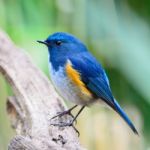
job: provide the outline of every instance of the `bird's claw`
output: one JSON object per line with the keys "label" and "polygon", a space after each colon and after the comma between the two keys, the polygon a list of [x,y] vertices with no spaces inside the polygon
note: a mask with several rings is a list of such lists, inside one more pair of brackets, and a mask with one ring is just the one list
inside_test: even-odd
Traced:
{"label": "bird's claw", "polygon": [[50,125],[61,127],[63,127],[70,126],[68,127],[72,126],[74,130],[75,130],[79,137],[80,135],[79,131],[75,128],[73,124],[75,122],[72,121],[68,123],[60,122],[62,123],[53,123]]}
{"label": "bird's claw", "polygon": [[[73,114],[69,111],[63,111],[65,112],[60,112],[56,115],[50,119],[50,122],[53,118],[54,119],[58,117],[63,117],[64,115],[68,115],[72,117],[74,120],[74,118]],[[77,124],[77,120],[75,120],[76,125]]]}

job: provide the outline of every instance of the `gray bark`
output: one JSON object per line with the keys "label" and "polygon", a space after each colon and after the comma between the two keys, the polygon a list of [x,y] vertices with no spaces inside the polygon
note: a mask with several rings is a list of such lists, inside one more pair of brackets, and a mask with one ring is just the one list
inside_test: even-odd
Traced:
{"label": "gray bark", "polygon": [[[76,150],[81,150],[83,149],[79,142],[78,136],[72,127],[63,127],[63,128],[51,126],[50,123],[50,118],[58,113],[62,111],[66,108],[61,99],[55,91],[49,80],[47,78],[32,62],[31,59],[26,52],[19,48],[14,45],[6,34],[0,31],[0,71],[5,77],[11,86],[15,96],[8,97],[7,102],[7,110],[12,126],[16,131],[16,135],[10,142],[8,149],[11,150],[51,150],[49,149],[56,150],[63,150],[67,149]],[[71,119],[68,117],[66,117],[61,120],[60,119],[53,120],[58,122],[61,121],[67,121]]]}

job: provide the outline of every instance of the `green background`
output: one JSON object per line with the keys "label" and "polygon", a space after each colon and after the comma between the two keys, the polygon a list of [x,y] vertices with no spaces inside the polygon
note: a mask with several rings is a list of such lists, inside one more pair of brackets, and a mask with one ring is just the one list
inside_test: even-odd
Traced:
{"label": "green background", "polygon": [[[110,110],[103,108],[98,105],[84,111],[84,112],[79,119],[78,128],[81,134],[80,139],[82,144],[88,149],[100,149],[109,150],[109,149],[146,150],[150,149],[150,65],[150,1],[146,0],[141,1],[139,0],[76,0],[0,0],[0,28],[6,32],[18,46],[24,48],[31,56],[35,64],[39,66],[48,77],[47,56],[47,49],[35,41],[47,38],[48,35],[58,31],[70,32],[82,40],[93,54],[102,64],[106,70],[110,80],[112,90],[116,98],[134,122],[140,133],[140,137],[135,136],[117,115]],[[3,150],[7,149],[9,141],[15,133],[11,128],[6,112],[6,97],[13,94],[8,84],[0,74],[0,149]]]}

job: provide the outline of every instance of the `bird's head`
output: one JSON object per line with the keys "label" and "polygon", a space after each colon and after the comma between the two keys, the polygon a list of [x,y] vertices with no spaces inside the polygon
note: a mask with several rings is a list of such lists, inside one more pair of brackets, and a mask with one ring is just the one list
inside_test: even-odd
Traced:
{"label": "bird's head", "polygon": [[47,46],[49,50],[50,55],[51,54],[55,54],[57,53],[65,55],[70,53],[74,54],[72,53],[78,53],[86,50],[86,48],[81,42],[81,41],[72,35],[68,33],[61,32],[57,32],[51,35],[44,41],[38,41],[38,42],[43,44]]}
{"label": "bird's head", "polygon": [[69,59],[73,54],[75,58],[76,56],[82,52],[88,51],[85,45],[78,39],[72,35],[67,33],[62,32],[58,32],[51,35],[44,41],[38,41],[38,42],[47,46],[48,47],[49,57],[49,61],[52,63],[53,67],[57,68],[65,64],[67,59]]}

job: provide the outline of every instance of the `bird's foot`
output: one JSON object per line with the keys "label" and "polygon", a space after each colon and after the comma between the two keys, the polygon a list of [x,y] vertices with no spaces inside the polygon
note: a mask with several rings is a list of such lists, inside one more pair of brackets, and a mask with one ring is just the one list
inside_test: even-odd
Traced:
{"label": "bird's foot", "polygon": [[75,120],[70,121],[72,122],[67,123],[63,122],[57,123],[51,123],[51,125],[61,127],[65,127],[70,126],[68,127],[72,126],[74,130],[75,130],[79,137],[80,135],[79,131],[75,128],[74,124],[73,124]]}
{"label": "bird's foot", "polygon": [[54,119],[58,117],[62,117],[66,115],[68,115],[72,117],[76,124],[77,122],[76,118],[75,120],[74,118],[75,118],[71,112],[73,109],[77,107],[77,105],[76,105],[71,108],[62,112],[60,112],[56,115],[50,119],[50,120]]}
{"label": "bird's foot", "polygon": [[80,113],[83,109],[84,107],[81,108],[81,109],[75,117],[72,115],[71,111],[78,106],[76,105],[71,108],[63,112],[62,112],[51,118],[51,120],[58,117],[62,117],[66,115],[70,115],[72,118],[72,120],[68,123],[63,122],[57,123],[51,123],[51,125],[61,127],[72,126],[77,133],[79,137],[80,133],[79,132],[74,126],[74,122],[77,123],[77,118]]}
{"label": "bird's foot", "polygon": [[74,117],[70,111],[68,110],[62,112],[58,112],[58,114],[51,118],[51,120],[57,118],[58,117],[62,117],[66,115],[70,115],[73,119]]}

